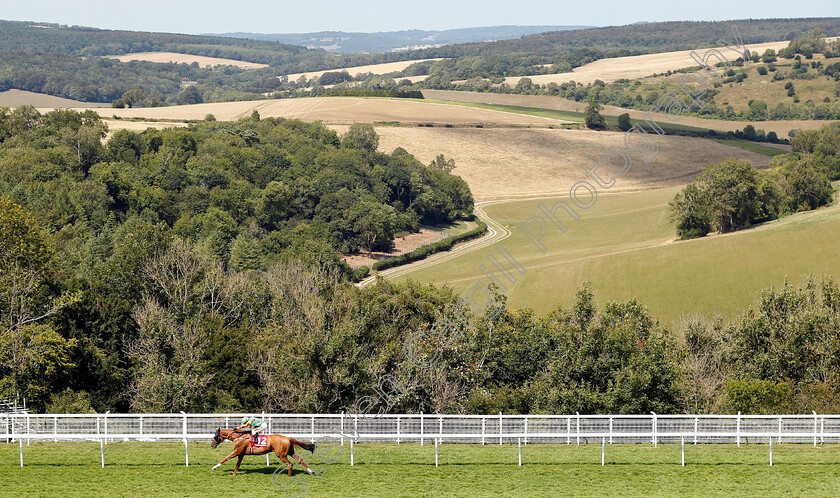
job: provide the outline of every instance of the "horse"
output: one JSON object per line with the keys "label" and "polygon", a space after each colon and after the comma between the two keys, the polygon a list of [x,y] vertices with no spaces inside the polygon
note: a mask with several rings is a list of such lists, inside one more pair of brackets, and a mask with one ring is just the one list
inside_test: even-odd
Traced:
{"label": "horse", "polygon": [[236,476],[244,455],[261,455],[273,451],[280,460],[288,465],[288,476],[291,477],[293,464],[287,459],[287,455],[293,456],[310,474],[314,474],[313,470],[305,463],[301,457],[295,454],[294,445],[314,453],[316,444],[312,443],[305,443],[292,438],[280,435],[266,435],[268,442],[268,446],[254,448],[250,441],[250,431],[244,431],[236,429],[222,429],[218,427],[210,447],[214,449],[226,439],[234,442],[234,451],[211,469],[216,470],[225,462],[237,455],[238,459],[232,476]]}

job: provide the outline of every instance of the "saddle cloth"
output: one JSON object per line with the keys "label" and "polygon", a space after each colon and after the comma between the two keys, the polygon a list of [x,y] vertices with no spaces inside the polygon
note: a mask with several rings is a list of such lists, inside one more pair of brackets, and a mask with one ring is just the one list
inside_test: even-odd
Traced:
{"label": "saddle cloth", "polygon": [[268,436],[266,435],[257,435],[252,437],[251,445],[254,447],[267,447],[268,445]]}

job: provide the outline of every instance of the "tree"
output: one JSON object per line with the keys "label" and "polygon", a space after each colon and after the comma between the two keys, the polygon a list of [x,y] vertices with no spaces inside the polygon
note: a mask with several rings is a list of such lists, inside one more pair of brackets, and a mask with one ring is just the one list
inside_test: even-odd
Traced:
{"label": "tree", "polygon": [[397,220],[395,211],[393,207],[385,205],[372,201],[361,201],[351,207],[348,218],[353,228],[362,238],[365,247],[371,255],[375,247],[388,248],[392,240]]}
{"label": "tree", "polygon": [[605,125],[605,121],[600,112],[603,108],[596,100],[595,98],[591,98],[585,110],[585,125],[591,129],[602,129]]}
{"label": "tree", "polygon": [[734,231],[748,226],[760,212],[760,207],[757,192],[757,185],[756,170],[745,160],[727,159],[719,163],[708,165],[700,177],[701,187],[707,189],[713,200],[713,206],[715,221],[715,227],[722,232]]}
{"label": "tree", "polygon": [[68,350],[75,345],[75,341],[68,341],[55,332],[50,325],[40,323],[81,298],[79,293],[67,293],[57,298],[50,299],[44,295],[41,287],[46,273],[50,268],[55,249],[52,240],[37,224],[33,216],[5,197],[0,196],[0,290],[0,341],[3,345],[0,351],[0,395],[12,398],[19,393],[36,402],[36,406],[46,401],[51,383],[72,365],[68,357]]}
{"label": "tree", "polygon": [[203,98],[201,94],[195,85],[190,85],[185,88],[178,94],[177,99],[178,103],[184,105],[188,105],[202,103],[204,102]]}
{"label": "tree", "polygon": [[430,164],[430,168],[436,171],[440,171],[446,173],[450,173],[455,168],[455,164],[454,159],[446,159],[443,154],[439,154]]}
{"label": "tree", "polygon": [[632,126],[630,119],[629,113],[623,113],[618,116],[618,127],[623,131],[631,130]]}
{"label": "tree", "polygon": [[145,92],[139,89],[132,89],[125,92],[122,96],[120,100],[126,107],[132,108],[142,104],[143,101],[146,100],[146,96]]}
{"label": "tree", "polygon": [[670,220],[677,226],[677,232],[681,239],[687,239],[705,236],[713,229],[713,203],[708,191],[700,188],[696,183],[692,183],[676,195],[675,199],[670,204],[671,209]]}
{"label": "tree", "polygon": [[375,152],[379,144],[379,137],[372,125],[367,123],[353,123],[350,127],[341,140],[341,146],[345,148],[364,150],[370,152]]}

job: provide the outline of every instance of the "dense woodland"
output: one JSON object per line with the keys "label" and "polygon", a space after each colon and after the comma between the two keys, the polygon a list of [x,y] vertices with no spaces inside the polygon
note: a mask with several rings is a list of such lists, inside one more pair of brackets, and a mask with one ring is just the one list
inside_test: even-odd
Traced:
{"label": "dense woodland", "polygon": [[840,124],[834,123],[817,130],[797,130],[791,141],[791,153],[778,155],[773,158],[770,169],[758,171],[746,161],[730,159],[706,167],[700,177],[685,187],[671,203],[671,218],[676,226],[678,235],[684,239],[701,237],[711,232],[731,232],[793,213],[815,209],[833,202],[835,196],[831,181],[840,180]]}
{"label": "dense woodland", "polygon": [[[360,289],[351,284],[356,276],[338,260],[338,251],[382,244],[393,230],[452,220],[471,211],[472,201],[464,181],[447,173],[448,159],[426,167],[400,149],[389,155],[373,152],[377,138],[369,127],[357,126],[341,137],[317,124],[250,117],[231,124],[209,121],[181,129],[115,133],[103,144],[104,128],[94,112],[57,111],[42,116],[26,107],[0,113],[0,341],[0,398],[26,397],[32,409],[54,411],[349,411],[358,398],[372,394],[381,374],[394,374],[408,389],[394,398],[391,410],[436,412],[615,413],[840,411],[840,288],[829,278],[809,280],[801,290],[787,284],[767,291],[732,324],[696,316],[671,330],[660,325],[639,302],[600,303],[585,285],[572,306],[538,318],[529,309],[506,309],[489,319],[456,306],[458,298],[449,288],[383,282]],[[427,334],[417,353],[438,355],[432,368],[420,368],[403,349],[408,335],[456,313],[468,323],[458,341]],[[824,146],[817,135],[801,135],[797,150],[816,161]]]}

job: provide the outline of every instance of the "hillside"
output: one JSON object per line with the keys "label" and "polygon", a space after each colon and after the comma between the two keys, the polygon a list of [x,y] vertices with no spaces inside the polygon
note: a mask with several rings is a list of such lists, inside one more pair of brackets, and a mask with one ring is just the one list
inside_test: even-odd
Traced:
{"label": "hillside", "polygon": [[[557,198],[498,202],[481,207],[486,216],[511,233],[502,244],[527,271],[507,293],[509,306],[516,308],[529,307],[542,314],[561,306],[568,307],[574,300],[576,288],[589,281],[602,302],[635,298],[646,304],[652,314],[670,324],[684,316],[696,313],[717,314],[730,318],[751,303],[760,289],[787,280],[798,286],[808,274],[840,274],[840,260],[836,256],[836,248],[840,242],[840,205],[795,215],[746,231],[674,243],[674,228],[667,220],[668,204],[680,187],[599,196],[597,205],[581,215],[581,220],[569,222],[567,232],[561,235],[558,230],[549,230],[543,240],[548,252],[541,254],[517,228],[529,217],[539,213],[536,206],[540,203],[550,206]],[[409,279],[450,285],[461,294],[483,276],[479,268],[495,245],[403,273],[397,280]]]}
{"label": "hillside", "polygon": [[465,28],[445,30],[410,30],[367,33],[335,31],[325,31],[310,33],[279,33],[275,34],[239,32],[227,33],[209,33],[206,35],[274,41],[341,53],[374,53],[395,51],[462,43],[491,41],[518,38],[525,35],[547,32],[590,28],[591,26],[547,26],[500,26]]}

